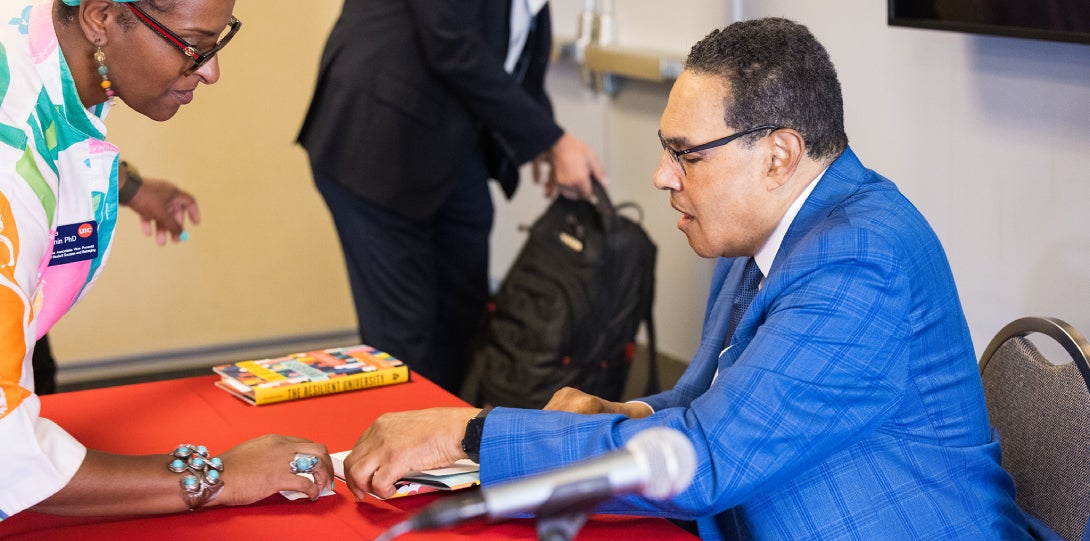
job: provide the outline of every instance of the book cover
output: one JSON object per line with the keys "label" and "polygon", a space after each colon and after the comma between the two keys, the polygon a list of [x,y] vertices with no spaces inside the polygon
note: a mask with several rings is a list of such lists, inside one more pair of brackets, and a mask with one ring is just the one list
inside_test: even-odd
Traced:
{"label": "book cover", "polygon": [[366,345],[357,345],[305,352],[267,359],[244,361],[214,366],[213,371],[222,377],[215,385],[250,404],[260,405],[405,382],[409,381],[409,369],[402,361],[387,353]]}
{"label": "book cover", "polygon": [[[447,467],[428,470],[410,472],[406,474],[395,483],[396,493],[389,498],[383,498],[370,494],[379,499],[390,499],[438,491],[451,491],[474,487],[480,485],[479,464],[467,459],[462,459]],[[343,451],[330,454],[333,463],[335,477],[344,481],[344,471],[343,460],[351,451]]]}

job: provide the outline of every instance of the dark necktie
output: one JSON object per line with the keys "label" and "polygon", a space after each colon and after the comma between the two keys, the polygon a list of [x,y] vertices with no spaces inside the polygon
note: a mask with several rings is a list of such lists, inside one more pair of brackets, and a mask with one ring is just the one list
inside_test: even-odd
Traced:
{"label": "dark necktie", "polygon": [[759,284],[763,276],[754,259],[750,258],[745,266],[742,279],[739,287],[736,291],[732,303],[732,309],[725,337],[728,346],[742,316],[748,308],[756,296]]}

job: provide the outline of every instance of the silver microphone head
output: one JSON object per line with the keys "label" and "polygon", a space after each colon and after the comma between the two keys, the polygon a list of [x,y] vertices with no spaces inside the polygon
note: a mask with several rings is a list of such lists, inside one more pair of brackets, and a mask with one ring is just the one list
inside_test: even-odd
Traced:
{"label": "silver microphone head", "polygon": [[643,431],[634,436],[625,446],[645,471],[646,482],[640,493],[645,497],[656,500],[666,500],[684,491],[692,482],[696,467],[696,455],[692,444],[688,438],[678,430],[665,427],[655,427]]}

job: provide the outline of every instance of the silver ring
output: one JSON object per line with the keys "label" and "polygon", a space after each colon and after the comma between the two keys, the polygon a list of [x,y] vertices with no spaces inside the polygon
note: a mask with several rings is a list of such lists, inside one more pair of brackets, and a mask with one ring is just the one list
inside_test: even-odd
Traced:
{"label": "silver ring", "polygon": [[289,468],[293,474],[306,473],[312,473],[316,468],[319,463],[319,459],[314,455],[300,453],[296,453],[294,457],[289,464]]}

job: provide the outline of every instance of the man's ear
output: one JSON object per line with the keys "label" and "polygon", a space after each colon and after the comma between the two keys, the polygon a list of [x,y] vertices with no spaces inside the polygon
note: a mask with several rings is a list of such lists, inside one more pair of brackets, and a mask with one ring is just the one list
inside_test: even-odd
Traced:
{"label": "man's ear", "polygon": [[800,133],[790,128],[782,128],[773,132],[769,138],[771,149],[771,157],[768,167],[769,188],[774,189],[783,185],[793,176],[806,152],[805,142]]}
{"label": "man's ear", "polygon": [[116,16],[114,9],[116,5],[112,0],[81,0],[78,17],[80,26],[88,41],[97,46],[102,46],[108,44],[108,35],[107,28],[111,26]]}

